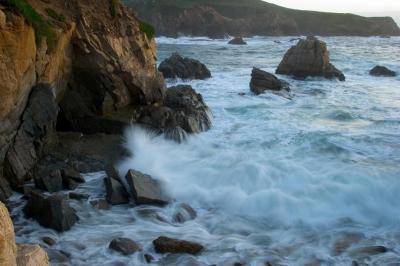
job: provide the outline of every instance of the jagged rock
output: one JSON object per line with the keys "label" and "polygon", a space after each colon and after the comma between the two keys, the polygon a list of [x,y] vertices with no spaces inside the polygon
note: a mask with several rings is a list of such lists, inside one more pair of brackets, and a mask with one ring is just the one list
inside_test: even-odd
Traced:
{"label": "jagged rock", "polygon": [[36,188],[45,190],[49,192],[57,192],[62,190],[63,188],[63,182],[60,169],[56,168],[55,169],[53,165],[45,166],[47,165],[39,165],[41,166],[37,166],[34,172],[34,176],[35,186]]}
{"label": "jagged rock", "polygon": [[261,94],[268,90],[277,91],[283,90],[288,91],[290,91],[289,85],[288,83],[284,81],[279,79],[274,75],[265,71],[263,71],[257,68],[253,68],[251,76],[250,89],[253,93],[258,94],[256,95]]}
{"label": "jagged rock", "polygon": [[128,203],[129,201],[129,195],[125,188],[120,182],[120,181],[112,177],[106,177],[105,179],[104,177],[104,182],[106,190],[106,198],[108,202],[109,203],[113,205],[124,204]]}
{"label": "jagged rock", "polygon": [[134,199],[135,203],[139,205],[141,204],[145,204],[164,205],[169,203],[169,199],[164,193],[161,187],[160,182],[154,179],[150,176],[131,169],[127,172],[126,179],[128,184],[130,188],[130,191]]}
{"label": "jagged rock", "polygon": [[309,76],[321,76],[330,79],[336,78],[343,82],[346,79],[342,72],[333,66],[329,61],[329,55],[326,44],[314,37],[307,37],[307,40],[301,40],[294,46],[289,49],[284,56],[276,71],[277,74],[293,75],[298,78],[305,78]]}
{"label": "jagged rock", "polygon": [[51,228],[61,232],[69,230],[79,219],[77,215],[75,210],[69,206],[68,202],[60,195],[53,195],[47,197],[39,193],[32,191],[30,197],[26,205],[23,210],[26,216],[30,218],[34,218],[41,225],[45,227]]}
{"label": "jagged rock", "polygon": [[183,240],[178,240],[162,236],[153,241],[153,243],[154,247],[157,253],[186,253],[195,255],[199,253],[203,250],[203,246],[197,243]]}
{"label": "jagged rock", "polygon": [[93,208],[100,210],[109,210],[110,208],[110,206],[106,200],[102,199],[98,199],[90,201],[90,205],[91,204]]}
{"label": "jagged rock", "polygon": [[115,238],[117,239],[113,239],[110,243],[109,248],[123,254],[124,255],[131,255],[140,250],[140,246],[137,243],[130,239],[126,238]]}
{"label": "jagged rock", "polygon": [[63,180],[68,179],[74,180],[75,182],[80,183],[85,183],[85,180],[79,172],[75,170],[71,167],[65,167],[65,168],[61,170],[61,173]]}
{"label": "jagged rock", "polygon": [[151,263],[154,259],[154,257],[150,254],[145,254],[144,257],[147,263]]}
{"label": "jagged rock", "polygon": [[211,128],[212,122],[211,112],[205,103],[201,95],[196,92],[190,85],[180,85],[167,89],[166,97],[164,103],[165,106],[152,106],[142,107],[136,110],[134,121],[151,127],[151,128],[159,130],[167,135],[167,137],[180,141],[185,138],[187,134],[199,133],[207,130]]}
{"label": "jagged rock", "polygon": [[10,188],[8,181],[2,176],[1,169],[0,172],[0,202],[6,202],[7,198],[11,196],[12,192],[11,187]]}
{"label": "jagged rock", "polygon": [[178,53],[174,53],[171,57],[165,60],[159,65],[158,70],[164,74],[164,78],[170,78],[193,79],[206,79],[211,77],[211,74],[207,67],[199,61],[194,59],[181,57]]}
{"label": "jagged rock", "polygon": [[22,123],[18,131],[14,141],[7,153],[4,165],[4,174],[10,183],[15,187],[21,185],[29,172],[37,162],[42,155],[45,146],[49,146],[54,140],[54,136],[53,131],[55,128],[58,111],[58,107],[54,97],[52,87],[46,84],[41,84],[32,89],[32,92],[22,118]]}
{"label": "jagged rock", "polygon": [[0,204],[0,265],[9,266],[16,266],[16,259],[17,251],[15,243],[14,227],[6,207],[1,201]]}
{"label": "jagged rock", "polygon": [[17,265],[20,266],[50,266],[50,265],[47,253],[38,245],[33,245],[19,244],[18,247]]}
{"label": "jagged rock", "polygon": [[373,76],[377,76],[392,77],[396,76],[396,72],[393,71],[383,66],[375,66],[374,68],[370,70],[369,74]]}
{"label": "jagged rock", "polygon": [[173,220],[174,222],[183,223],[187,221],[195,219],[197,216],[197,214],[195,210],[189,205],[185,203],[182,203],[177,205],[173,215]]}
{"label": "jagged rock", "polygon": [[228,42],[228,44],[235,45],[244,45],[248,44],[244,41],[242,37],[236,37],[234,38]]}

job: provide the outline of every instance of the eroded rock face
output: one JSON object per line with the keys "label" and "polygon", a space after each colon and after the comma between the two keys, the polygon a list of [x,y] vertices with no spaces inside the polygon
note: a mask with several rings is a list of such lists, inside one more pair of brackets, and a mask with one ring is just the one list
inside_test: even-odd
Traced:
{"label": "eroded rock face", "polygon": [[150,176],[134,170],[129,170],[126,176],[127,182],[130,188],[130,191],[134,199],[135,203],[139,205],[142,204],[146,204],[163,205],[167,204],[170,200],[165,194],[159,181],[155,180]]}
{"label": "eroded rock face", "polygon": [[199,61],[191,58],[185,57],[180,56],[178,53],[174,53],[170,58],[168,58],[161,63],[158,68],[160,72],[164,75],[164,78],[179,78],[187,80],[195,79],[199,79],[201,80],[206,79],[211,77],[211,73],[205,65]]}
{"label": "eroded rock face", "polygon": [[14,141],[7,153],[4,164],[4,174],[11,184],[16,187],[22,184],[27,177],[28,173],[41,157],[46,147],[52,146],[55,141],[54,131],[55,127],[59,108],[55,100],[52,87],[50,85],[42,84],[33,88],[29,101],[22,117],[22,123],[19,128]]}
{"label": "eroded rock face", "polygon": [[12,222],[7,209],[5,205],[0,201],[0,265],[9,266],[16,266],[16,259],[17,251],[15,242],[14,229]]}
{"label": "eroded rock face", "polygon": [[329,61],[329,55],[326,44],[314,37],[307,37],[307,40],[301,40],[294,46],[289,49],[284,56],[276,71],[277,74],[293,75],[298,78],[302,78],[320,76],[329,79],[337,78],[341,81],[345,81],[345,77],[342,72],[333,66]]}
{"label": "eroded rock face", "polygon": [[396,76],[396,72],[393,71],[383,66],[375,66],[374,68],[370,70],[369,74],[373,76],[377,76],[392,77]]}
{"label": "eroded rock face", "polygon": [[18,247],[17,265],[20,266],[50,266],[50,265],[47,253],[38,245],[19,244]]}
{"label": "eroded rock face", "polygon": [[199,253],[203,250],[203,246],[197,243],[183,240],[178,240],[162,236],[153,241],[153,244],[157,253],[186,253],[195,255]]}
{"label": "eroded rock face", "polygon": [[263,93],[269,90],[274,91],[279,91],[281,90],[290,91],[289,85],[288,83],[284,81],[279,79],[274,75],[265,71],[261,70],[257,68],[253,68],[251,76],[250,89],[252,92],[258,95]]}
{"label": "eroded rock face", "polygon": [[32,191],[29,198],[27,203],[23,210],[26,216],[30,218],[34,218],[38,223],[44,227],[51,228],[60,232],[66,231],[70,229],[79,219],[77,215],[75,210],[69,206],[68,202],[60,195],[53,195],[47,197],[37,192]]}

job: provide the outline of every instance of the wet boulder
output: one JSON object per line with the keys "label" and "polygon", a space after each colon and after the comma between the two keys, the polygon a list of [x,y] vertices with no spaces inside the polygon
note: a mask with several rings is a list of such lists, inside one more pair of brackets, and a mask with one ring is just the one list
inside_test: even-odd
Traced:
{"label": "wet boulder", "polygon": [[261,70],[257,68],[253,68],[251,76],[250,86],[250,90],[254,93],[258,95],[263,93],[269,90],[272,91],[279,91],[281,90],[290,91],[289,85],[288,83],[284,81],[279,79],[274,75],[265,71]]}
{"label": "wet boulder", "polygon": [[370,70],[369,74],[373,76],[393,77],[396,76],[396,72],[393,71],[383,66],[375,66],[374,68]]}
{"label": "wet boulder", "polygon": [[37,192],[32,191],[29,198],[27,203],[23,210],[27,217],[35,219],[38,223],[44,227],[51,228],[57,231],[61,232],[69,230],[79,219],[75,211],[63,197],[64,196],[58,195],[46,196]]}
{"label": "wet boulder", "polygon": [[209,130],[212,125],[212,115],[210,110],[203,100],[202,96],[198,93],[189,85],[178,85],[180,86],[171,87],[167,89],[166,95],[163,106],[144,106],[137,109],[134,116],[134,121],[141,124],[146,125],[163,133],[169,138],[179,141],[183,140],[187,134],[194,134]]}
{"label": "wet boulder", "polygon": [[63,182],[60,169],[56,167],[48,166],[38,165],[35,170],[34,173],[34,177],[35,187],[49,192],[57,192],[62,190],[63,188]]}
{"label": "wet boulder", "polygon": [[69,193],[69,197],[70,199],[81,200],[85,200],[89,199],[90,195],[88,194],[75,192],[71,192]]}
{"label": "wet boulder", "polygon": [[139,245],[135,242],[132,240],[128,238],[116,238],[112,240],[109,245],[109,248],[122,254],[127,256],[133,254],[141,249]]}
{"label": "wet boulder", "polygon": [[342,72],[330,63],[329,56],[326,43],[321,41],[314,37],[307,37],[307,40],[301,40],[294,46],[289,49],[284,56],[276,71],[277,74],[291,75],[297,78],[315,77],[319,76],[329,79],[337,78],[341,81],[345,81],[345,77]]}
{"label": "wet boulder", "polygon": [[163,74],[164,78],[172,78],[174,79],[179,78],[187,80],[195,79],[199,79],[201,80],[206,79],[211,77],[211,73],[205,65],[199,61],[188,57],[183,57],[177,53],[174,53],[172,56],[165,60],[159,65],[158,70]]}
{"label": "wet boulder", "polygon": [[133,197],[136,204],[166,205],[170,200],[165,194],[163,190],[159,181],[154,179],[150,176],[137,171],[130,169],[126,176],[126,180],[130,188],[130,191]]}
{"label": "wet boulder", "polygon": [[185,203],[179,203],[175,208],[173,216],[173,221],[179,223],[183,223],[187,221],[194,220],[197,216],[197,214],[195,210],[189,205]]}
{"label": "wet boulder", "polygon": [[236,37],[234,38],[228,42],[228,44],[235,45],[247,45],[247,44],[243,39],[242,37]]}
{"label": "wet boulder", "polygon": [[195,255],[199,253],[203,250],[203,246],[200,244],[193,242],[183,240],[179,240],[162,236],[153,241],[153,243],[154,247],[157,253],[186,253],[190,254]]}
{"label": "wet boulder", "polygon": [[112,177],[108,177],[104,178],[104,183],[106,190],[106,198],[109,204],[116,205],[129,203],[129,195],[125,188],[120,181]]}

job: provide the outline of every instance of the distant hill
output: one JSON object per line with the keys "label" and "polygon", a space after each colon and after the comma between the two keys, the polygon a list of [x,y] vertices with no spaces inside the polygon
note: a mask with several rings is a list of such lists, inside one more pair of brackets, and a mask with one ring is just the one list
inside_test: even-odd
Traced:
{"label": "distant hill", "polygon": [[368,18],[351,14],[346,14],[296,10],[286,8],[259,0],[139,0],[124,0],[125,4],[133,8],[141,19],[154,25],[158,35],[174,37],[181,35],[200,36],[206,36],[214,38],[229,36],[250,36],[259,35],[263,36],[282,35],[310,35],[333,36],[361,36],[384,35],[400,35],[400,29],[391,17],[380,17]]}

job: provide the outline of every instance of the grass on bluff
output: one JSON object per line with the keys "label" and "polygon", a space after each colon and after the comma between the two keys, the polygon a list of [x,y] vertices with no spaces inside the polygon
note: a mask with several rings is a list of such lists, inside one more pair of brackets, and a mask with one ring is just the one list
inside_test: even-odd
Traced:
{"label": "grass on bluff", "polygon": [[53,27],[49,23],[43,19],[41,15],[37,13],[31,5],[24,0],[8,0],[8,4],[22,15],[30,25],[34,28],[35,32],[36,40],[37,44],[40,44],[43,37],[45,36],[48,47],[50,50],[54,48],[56,43],[57,36],[55,31]]}
{"label": "grass on bluff", "polygon": [[146,35],[149,40],[153,38],[154,38],[155,34],[155,30],[153,26],[152,25],[145,22],[139,20],[139,27],[142,32],[146,34]]}
{"label": "grass on bluff", "polygon": [[66,17],[64,15],[60,14],[59,14],[54,10],[50,8],[46,8],[45,10],[48,16],[60,22],[64,22],[66,21]]}

